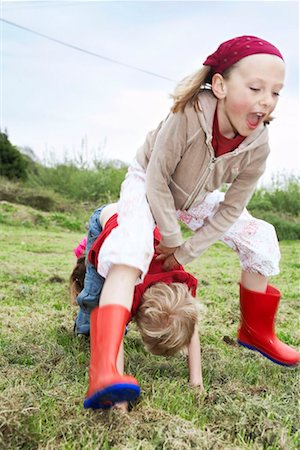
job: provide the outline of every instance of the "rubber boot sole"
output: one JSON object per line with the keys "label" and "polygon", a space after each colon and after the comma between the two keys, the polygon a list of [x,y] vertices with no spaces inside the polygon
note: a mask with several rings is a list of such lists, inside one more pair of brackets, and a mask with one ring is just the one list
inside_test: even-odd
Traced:
{"label": "rubber boot sole", "polygon": [[263,352],[257,348],[243,342],[239,340],[237,340],[238,344],[250,350],[258,352],[265,357],[271,361],[279,365],[287,367],[293,368],[298,366],[298,363],[292,364],[290,364],[284,363],[275,359],[271,357],[267,354]]}
{"label": "rubber boot sole", "polygon": [[140,393],[140,386],[133,384],[121,383],[111,385],[103,389],[97,391],[92,395],[84,400],[84,408],[101,409],[107,409],[112,407],[116,403],[126,401],[130,402],[134,400],[139,397]]}

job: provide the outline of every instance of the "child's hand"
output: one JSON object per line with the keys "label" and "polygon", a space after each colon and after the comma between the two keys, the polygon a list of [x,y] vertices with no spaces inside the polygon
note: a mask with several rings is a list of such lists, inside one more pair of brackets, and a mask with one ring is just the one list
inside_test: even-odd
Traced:
{"label": "child's hand", "polygon": [[156,258],[159,260],[161,259],[165,259],[169,256],[173,254],[178,247],[167,247],[159,243],[156,248],[155,250],[158,255],[160,255]]}
{"label": "child's hand", "polygon": [[191,389],[192,389],[194,396],[193,395],[194,399],[195,407],[202,407],[205,396],[205,392],[203,384],[194,384],[190,382],[189,384]]}
{"label": "child's hand", "polygon": [[173,254],[169,256],[165,259],[165,260],[163,264],[163,269],[166,271],[173,270],[171,269],[176,269],[179,265],[179,263]]}

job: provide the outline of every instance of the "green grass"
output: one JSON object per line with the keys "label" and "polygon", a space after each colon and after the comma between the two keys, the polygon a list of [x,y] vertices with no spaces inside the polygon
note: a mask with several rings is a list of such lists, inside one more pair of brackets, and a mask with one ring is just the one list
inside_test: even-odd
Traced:
{"label": "green grass", "polygon": [[[7,223],[0,225],[0,252],[1,256],[0,289],[0,401],[0,449],[140,449],[144,450],[203,449],[295,449],[300,447],[299,418],[299,372],[278,366],[257,354],[237,346],[235,341],[239,318],[238,293],[239,263],[233,252],[221,244],[216,244],[187,268],[199,279],[198,295],[206,310],[200,326],[205,394],[200,395],[188,386],[185,356],[163,358],[150,355],[145,352],[135,325],[131,325],[125,341],[126,370],[137,377],[141,385],[141,397],[128,415],[115,411],[105,412],[84,410],[82,404],[87,389],[89,352],[89,342],[75,339],[72,332],[73,322],[76,311],[68,299],[68,278],[75,262],[72,250],[82,238],[82,232],[55,228],[9,226]],[[278,313],[277,330],[280,337],[295,347],[300,347],[299,324],[299,241],[281,241],[282,273],[272,281],[282,291],[283,299]]]}

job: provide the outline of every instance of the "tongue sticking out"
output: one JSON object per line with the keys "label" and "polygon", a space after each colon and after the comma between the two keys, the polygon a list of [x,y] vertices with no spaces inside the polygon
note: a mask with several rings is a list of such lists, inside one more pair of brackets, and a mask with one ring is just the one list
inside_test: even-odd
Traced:
{"label": "tongue sticking out", "polygon": [[247,121],[250,128],[256,128],[260,120],[260,117],[255,113],[249,113],[247,117]]}

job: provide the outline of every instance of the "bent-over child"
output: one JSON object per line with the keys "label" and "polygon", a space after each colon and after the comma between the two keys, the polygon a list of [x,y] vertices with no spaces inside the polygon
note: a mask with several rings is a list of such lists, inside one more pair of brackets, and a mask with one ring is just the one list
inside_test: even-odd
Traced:
{"label": "bent-over child", "polygon": [[[85,408],[107,408],[123,401],[133,400],[139,395],[140,389],[134,377],[121,378],[122,382],[118,383],[124,367],[123,348],[122,343],[125,325],[134,317],[143,341],[148,351],[156,355],[174,355],[186,347],[188,355],[189,375],[189,383],[203,391],[199,335],[197,327],[198,311],[195,298],[197,285],[197,280],[180,265],[169,271],[164,271],[162,267],[163,262],[155,253],[143,282],[136,285],[133,292],[133,300],[130,312],[128,307],[120,309],[112,305],[107,305],[106,309],[108,320],[100,322],[98,316],[99,297],[105,285],[105,279],[99,275],[97,269],[101,263],[98,256],[104,242],[118,225],[118,217],[115,213],[117,204],[112,204],[97,209],[90,218],[88,231],[86,271],[83,288],[77,298],[79,309],[74,328],[76,334],[90,335],[90,345],[91,349],[89,379],[89,389],[84,404]],[[109,386],[99,394],[99,388],[107,377],[113,379],[112,388]],[[78,277],[78,264],[82,268],[82,261],[78,262],[70,278],[71,287]],[[154,248],[160,243],[160,234],[158,228],[154,229],[153,242]],[[131,269],[116,267],[120,276],[127,276]],[[104,347],[109,354],[109,364],[104,362],[102,356]],[[121,326],[113,328],[110,319],[112,313],[115,322],[121,320]]]}

